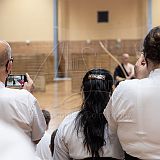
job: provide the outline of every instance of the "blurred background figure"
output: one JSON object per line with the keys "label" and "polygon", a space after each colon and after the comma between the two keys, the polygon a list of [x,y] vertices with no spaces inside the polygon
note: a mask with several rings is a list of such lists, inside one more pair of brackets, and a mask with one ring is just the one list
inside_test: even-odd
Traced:
{"label": "blurred background figure", "polygon": [[[115,85],[117,86],[120,82],[125,80],[126,79],[133,79],[134,77],[134,65],[130,63],[129,62],[129,54],[126,53],[122,55],[122,60],[121,67],[119,64],[115,69],[114,73]],[[122,69],[123,67],[123,71]]]}
{"label": "blurred background figure", "polygon": [[47,127],[44,135],[41,140],[37,145],[36,152],[37,156],[41,158],[41,160],[52,160],[51,154],[49,146],[50,145],[51,135],[47,132],[49,125],[50,119],[51,121],[51,116],[49,112],[50,111],[44,110],[42,110],[43,115],[44,115]]}
{"label": "blurred background figure", "polygon": [[30,142],[30,140],[28,137],[18,130],[7,124],[1,121],[0,122],[0,159],[3,160],[38,160],[38,159],[35,155],[34,151],[33,146]]}

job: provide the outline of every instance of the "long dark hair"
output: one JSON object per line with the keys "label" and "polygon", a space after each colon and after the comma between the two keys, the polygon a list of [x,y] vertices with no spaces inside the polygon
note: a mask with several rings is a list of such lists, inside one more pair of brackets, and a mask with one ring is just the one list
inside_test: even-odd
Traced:
{"label": "long dark hair", "polygon": [[83,103],[80,111],[76,118],[76,123],[77,135],[79,132],[83,132],[84,136],[84,142],[83,140],[84,145],[87,149],[92,155],[92,157],[99,157],[99,152],[105,144],[104,133],[105,125],[107,125],[107,121],[104,116],[103,112],[109,100],[110,96],[112,92],[113,79],[109,71],[108,71],[104,69],[95,69],[88,71],[85,75],[82,83],[83,99]]}

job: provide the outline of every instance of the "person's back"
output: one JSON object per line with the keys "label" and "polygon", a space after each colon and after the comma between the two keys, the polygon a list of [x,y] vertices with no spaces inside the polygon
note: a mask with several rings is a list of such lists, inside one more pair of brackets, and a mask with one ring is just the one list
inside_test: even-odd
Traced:
{"label": "person's back", "polygon": [[[122,146],[125,151],[132,156],[141,158],[139,155],[140,152],[144,157],[152,157],[154,160],[160,157],[159,147],[160,149],[160,128],[159,124],[160,120],[160,106],[159,108],[160,100],[160,88],[156,86],[160,86],[160,70],[157,70],[150,74],[149,78],[144,79],[140,80],[125,81],[120,83],[117,89],[114,93],[112,99],[113,118],[115,119],[118,124],[117,132]],[[123,90],[123,93],[117,92]],[[154,157],[153,155],[154,152]]]}
{"label": "person's back", "polygon": [[100,159],[103,157],[110,159],[111,158],[123,159],[123,152],[118,140],[112,141],[112,137],[109,136],[109,131],[107,125],[108,123],[103,115],[103,111],[107,104],[112,93],[113,79],[111,75],[107,70],[101,69],[95,69],[88,71],[85,75],[83,79],[82,85],[83,99],[83,103],[80,111],[72,113],[65,118],[59,127],[55,137],[54,151],[53,158],[54,160],[58,160],[63,159],[63,160],[76,159],[83,159],[87,158],[96,159],[94,158]]}
{"label": "person's back", "polygon": [[156,27],[149,33],[145,39],[144,44],[144,52],[139,59],[136,64],[135,70],[137,79],[133,80],[128,80],[120,83],[118,87],[116,88],[108,105],[104,113],[108,121],[110,129],[114,135],[118,134],[119,139],[123,149],[128,155],[142,159],[160,159],[160,154],[159,150],[160,146],[160,125],[159,127],[160,119],[160,66],[160,27]]}
{"label": "person's back", "polygon": [[[82,132],[79,132],[77,136],[77,131],[75,128],[75,122],[76,118],[79,113],[80,112],[75,112],[70,114],[63,120],[63,121],[59,127],[57,132],[56,135],[56,143],[54,147],[55,150],[54,151],[53,157],[57,160],[61,158],[62,158],[60,155],[64,156],[63,157],[63,160],[68,160],[71,158],[76,160],[84,159],[88,157],[92,157],[92,154],[85,148],[83,143],[84,141],[84,136]],[[105,144],[102,148],[102,151],[101,151],[99,156],[102,158],[103,157],[108,157],[108,159],[112,157],[119,159],[123,157],[123,153],[121,152],[121,148],[119,148],[119,144],[114,144],[116,143],[111,144],[108,138],[107,126],[105,126],[104,132],[104,136]],[[64,154],[64,150],[67,151],[69,148],[69,154]],[[65,143],[65,145],[63,145],[61,144]],[[112,152],[115,151],[117,152]],[[58,139],[59,137],[59,141]]]}
{"label": "person's back", "polygon": [[46,126],[45,121],[36,98],[29,92],[26,90],[30,90],[32,86],[31,86],[33,81],[31,79],[28,74],[26,74],[28,82],[25,82],[23,87],[25,88],[20,90],[18,89],[5,88],[5,83],[6,79],[11,72],[12,68],[13,59],[11,56],[11,49],[8,43],[4,41],[0,41],[0,119],[8,123],[21,130],[27,135],[30,137],[31,141],[37,144],[42,137],[45,131]]}
{"label": "person's back", "polygon": [[[3,84],[0,81],[0,119],[1,119],[24,131],[34,142],[35,139],[36,141],[38,137],[41,138],[43,134],[43,128],[40,128],[37,130],[37,133],[35,133],[36,135],[33,134],[32,129],[33,126],[31,124],[34,120],[37,115],[37,112],[40,112],[39,107],[35,107],[35,103],[37,103],[36,99],[27,91],[23,89],[21,90],[15,89],[5,88]],[[42,134],[41,132],[40,134],[38,131],[41,129]],[[39,117],[39,119],[44,119],[40,117]],[[38,124],[34,124],[37,125],[36,129],[38,126]],[[38,115],[41,116],[41,115],[42,114]]]}
{"label": "person's back", "polygon": [[16,129],[12,126],[7,124],[0,120],[0,159],[3,160],[37,160],[37,159],[35,155],[33,146],[30,142],[29,138],[22,133],[20,131]]}

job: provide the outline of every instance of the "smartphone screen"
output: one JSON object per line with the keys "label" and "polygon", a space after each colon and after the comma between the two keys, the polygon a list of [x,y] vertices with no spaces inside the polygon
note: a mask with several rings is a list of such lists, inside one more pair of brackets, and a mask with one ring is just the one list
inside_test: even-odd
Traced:
{"label": "smartphone screen", "polygon": [[5,85],[8,87],[19,87],[23,86],[26,81],[27,83],[27,80],[26,75],[9,75],[7,79],[6,80]]}

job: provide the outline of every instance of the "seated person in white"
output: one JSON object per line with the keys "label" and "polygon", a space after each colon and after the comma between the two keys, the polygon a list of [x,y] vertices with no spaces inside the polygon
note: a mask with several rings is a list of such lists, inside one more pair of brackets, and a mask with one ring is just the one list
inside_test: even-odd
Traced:
{"label": "seated person in white", "polygon": [[9,125],[0,120],[0,160],[38,160],[38,159],[35,155],[34,147],[33,147],[32,143],[31,143],[29,138],[22,132],[21,132],[12,126]]}
{"label": "seated person in white", "polygon": [[3,41],[0,40],[0,119],[24,132],[30,139],[34,144],[37,144],[43,136],[45,131],[46,125],[44,117],[40,109],[37,99],[29,92],[27,91],[31,91],[32,86],[33,82],[29,76],[30,75],[26,74],[28,82],[24,83],[23,89],[14,89],[5,87],[5,83],[6,79],[10,73],[11,73],[13,64],[13,60],[11,52],[11,48],[7,42]]}
{"label": "seated person in white", "polygon": [[109,103],[104,112],[104,114],[107,118],[110,130],[113,135],[118,134],[119,139],[124,151],[128,154],[125,159],[129,160],[132,158],[135,160],[135,158],[152,160],[156,159],[160,159],[160,26],[152,29],[146,37],[144,41],[143,48],[144,46],[143,53],[137,62],[135,66],[136,79],[132,80],[127,80],[120,83],[118,87],[114,91]]}
{"label": "seated person in white", "polygon": [[44,135],[40,141],[37,145],[36,149],[36,153],[39,158],[41,158],[41,160],[52,160],[52,158],[50,149],[49,145],[50,147],[51,135],[47,132],[49,125],[49,123],[51,119],[51,117],[50,113],[46,110],[42,110],[42,112],[44,116],[46,123],[47,127]]}
{"label": "seated person in white", "polygon": [[60,160],[79,159],[91,158],[95,157],[100,160],[102,157],[114,158],[119,159],[123,159],[123,152],[118,140],[112,141],[112,137],[109,136],[108,123],[105,118],[103,114],[104,109],[109,101],[112,91],[113,79],[111,75],[107,70],[101,69],[95,69],[88,71],[85,75],[83,79],[82,85],[83,99],[83,103],[80,111],[72,113],[65,118],[59,127],[55,137],[54,151],[53,158],[55,160]]}

